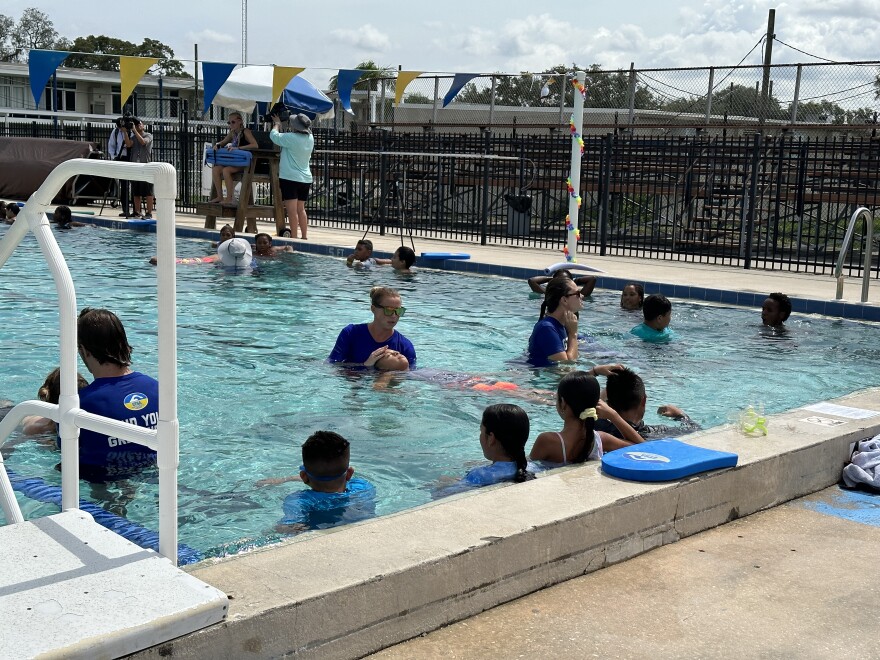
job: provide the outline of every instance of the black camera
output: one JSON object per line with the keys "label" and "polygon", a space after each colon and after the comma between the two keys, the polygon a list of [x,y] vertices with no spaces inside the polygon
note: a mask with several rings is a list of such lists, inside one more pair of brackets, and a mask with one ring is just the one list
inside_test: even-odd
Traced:
{"label": "black camera", "polygon": [[273,123],[275,117],[281,122],[285,122],[290,118],[291,110],[284,104],[279,102],[274,105],[264,116],[260,118],[260,121],[266,123]]}
{"label": "black camera", "polygon": [[134,117],[130,112],[126,112],[121,119],[123,127],[129,130],[133,129],[134,125]]}

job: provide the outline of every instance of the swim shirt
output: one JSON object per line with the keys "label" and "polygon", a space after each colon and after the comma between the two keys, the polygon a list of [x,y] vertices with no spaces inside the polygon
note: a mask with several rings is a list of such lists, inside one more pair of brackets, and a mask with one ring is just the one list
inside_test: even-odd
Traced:
{"label": "swim shirt", "polygon": [[384,342],[376,342],[371,335],[367,324],[348,324],[337,337],[336,343],[327,361],[333,363],[340,362],[362,364],[367,360],[372,352],[383,346],[387,346],[391,349],[399,352],[407,358],[411,369],[415,367],[416,361],[416,354],[413,344],[404,336],[395,330],[390,338]]}
{"label": "swim shirt", "polygon": [[[641,421],[637,423],[627,422],[646,440],[673,437],[684,435],[701,429],[700,424],[686,415],[676,419],[678,426],[662,424],[648,425]],[[604,419],[597,419],[594,428],[598,431],[602,431],[621,439],[624,439],[623,435],[611,421]]]}
{"label": "swim shirt", "polygon": [[314,147],[314,139],[311,133],[282,133],[273,127],[270,133],[270,138],[272,142],[281,146],[282,150],[280,159],[279,178],[302,183],[313,183],[313,176],[310,169],[310,160]]}
{"label": "swim shirt", "polygon": [[[97,378],[86,387],[79,390],[80,406],[85,411],[148,428],[156,428],[158,421],[158,381],[142,373],[133,372],[119,377]],[[145,446],[85,429],[81,429],[79,439],[80,468],[82,477],[91,481],[99,481],[127,477],[141,469],[156,464],[156,452]]]}
{"label": "swim shirt", "polygon": [[302,524],[311,529],[326,529],[337,525],[350,523],[370,518],[375,516],[375,487],[366,479],[354,477],[347,482],[345,491],[337,493],[330,493],[315,491],[311,489],[298,491],[290,494],[283,501],[284,518],[278,523],[282,525]]}
{"label": "swim shirt", "polygon": [[668,326],[662,330],[659,331],[652,328],[646,324],[642,323],[632,328],[630,333],[638,337],[647,342],[654,343],[665,343],[670,341],[675,338],[675,334]]}
{"label": "swim shirt", "polygon": [[536,323],[529,340],[528,349],[528,362],[533,366],[540,367],[551,366],[556,363],[549,360],[549,356],[564,352],[568,335],[567,331],[563,325],[553,317],[545,316]]}

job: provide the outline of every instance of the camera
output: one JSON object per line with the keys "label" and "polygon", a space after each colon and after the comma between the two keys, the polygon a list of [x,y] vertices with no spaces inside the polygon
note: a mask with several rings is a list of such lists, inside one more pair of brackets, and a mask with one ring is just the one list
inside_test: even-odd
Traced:
{"label": "camera", "polygon": [[264,116],[260,118],[260,121],[266,123],[273,123],[274,121],[273,117],[277,117],[280,122],[285,122],[290,118],[291,110],[284,104],[279,102],[274,105]]}
{"label": "camera", "polygon": [[134,125],[134,119],[133,115],[129,112],[125,112],[122,118],[121,117],[123,127],[129,130],[133,129]]}

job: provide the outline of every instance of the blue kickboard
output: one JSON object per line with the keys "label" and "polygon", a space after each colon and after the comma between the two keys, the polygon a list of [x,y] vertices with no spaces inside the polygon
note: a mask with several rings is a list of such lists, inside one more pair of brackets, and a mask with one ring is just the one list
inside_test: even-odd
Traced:
{"label": "blue kickboard", "polygon": [[156,225],[156,219],[131,219],[127,220],[127,224],[130,228],[134,228],[149,227]]}
{"label": "blue kickboard", "polygon": [[735,454],[708,449],[691,445],[672,439],[659,439],[605,453],[602,458],[602,469],[605,474],[623,479],[646,482],[669,481],[711,470],[736,466],[739,457]]}
{"label": "blue kickboard", "polygon": [[470,259],[470,255],[466,253],[456,253],[434,252],[422,252],[420,256],[424,259],[435,260],[444,260],[448,259],[457,260],[466,260]]}

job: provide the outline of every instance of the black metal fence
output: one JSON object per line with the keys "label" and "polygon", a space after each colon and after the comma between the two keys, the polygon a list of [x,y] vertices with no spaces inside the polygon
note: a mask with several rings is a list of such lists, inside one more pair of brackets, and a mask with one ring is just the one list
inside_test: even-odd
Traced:
{"label": "black metal fence", "polygon": [[[637,137],[624,133],[585,138],[581,182],[582,208],[578,219],[582,252],[828,274],[832,273],[850,215],[860,206],[879,208],[880,142],[868,132],[815,139],[782,131],[774,135],[710,135],[698,133],[690,137]],[[374,130],[359,134],[318,129],[312,167],[316,179],[308,209],[312,224],[382,233],[407,233],[473,242],[561,249],[566,239],[565,220],[569,202],[565,182],[569,172],[571,140],[567,133],[549,132],[545,135],[409,133]],[[202,199],[202,146],[223,137],[225,126],[188,120],[185,110],[174,122],[153,123],[154,159],[172,163],[178,169],[178,211],[191,213]],[[104,146],[113,125],[82,122],[56,127],[52,121],[14,121],[0,122],[0,134],[87,140]],[[858,275],[864,251],[876,252],[859,233],[848,253],[845,274]],[[880,276],[880,264],[872,265],[874,276]],[[268,189],[259,193],[270,201]]]}

